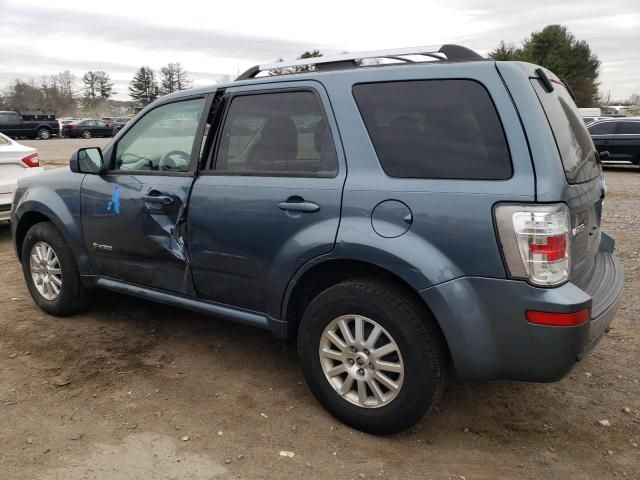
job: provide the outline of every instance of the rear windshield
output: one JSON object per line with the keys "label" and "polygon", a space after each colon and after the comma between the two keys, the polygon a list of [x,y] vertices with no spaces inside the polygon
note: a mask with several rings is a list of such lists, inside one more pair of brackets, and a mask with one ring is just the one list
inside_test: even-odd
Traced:
{"label": "rear windshield", "polygon": [[602,171],[597,160],[596,152],[588,130],[581,118],[573,100],[565,87],[561,85],[555,85],[553,92],[547,92],[538,79],[531,79],[532,84],[542,105],[553,133],[558,150],[562,161],[567,181],[572,184],[583,183],[599,176]]}
{"label": "rear windshield", "polygon": [[362,84],[353,87],[353,93],[382,167],[386,174],[392,177],[413,178],[500,180],[510,178],[512,174],[511,160],[504,132],[494,105],[486,89],[476,81],[461,79],[425,80]]}

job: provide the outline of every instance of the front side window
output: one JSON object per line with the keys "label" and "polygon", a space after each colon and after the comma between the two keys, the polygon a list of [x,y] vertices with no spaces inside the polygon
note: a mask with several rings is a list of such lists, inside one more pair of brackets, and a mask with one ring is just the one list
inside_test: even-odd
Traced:
{"label": "front side window", "polygon": [[10,145],[10,143],[4,136],[0,135],[0,146]]}
{"label": "front side window", "polygon": [[187,172],[189,168],[192,149],[205,99],[199,98],[191,100],[177,102],[160,106],[152,110],[134,124],[118,142],[116,146],[114,163],[111,169],[126,171],[146,171]]}
{"label": "front side window", "polygon": [[512,174],[511,160],[504,132],[494,105],[485,88],[475,81],[453,79],[449,80],[425,80],[362,84],[353,87],[353,94],[382,167],[386,174],[392,177],[497,180],[510,178]]}
{"label": "front side window", "polygon": [[337,157],[332,135],[319,99],[312,91],[294,91],[290,92],[243,95],[233,97],[223,126],[214,170],[218,173],[228,175],[282,176],[331,177],[336,176],[338,169]]}
{"label": "front side window", "polygon": [[615,129],[616,122],[609,121],[607,122],[603,122],[592,125],[588,127],[589,133],[592,135],[602,135],[613,134]]}

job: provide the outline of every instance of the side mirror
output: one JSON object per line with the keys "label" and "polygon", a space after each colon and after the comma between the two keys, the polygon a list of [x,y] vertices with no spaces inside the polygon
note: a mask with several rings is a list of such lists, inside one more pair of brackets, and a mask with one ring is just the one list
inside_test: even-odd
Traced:
{"label": "side mirror", "polygon": [[600,160],[605,160],[609,158],[610,156],[610,152],[608,151],[600,151],[602,152],[598,152],[598,157],[599,155]]}
{"label": "side mirror", "polygon": [[106,169],[101,149],[97,147],[91,147],[89,148],[81,148],[77,150],[71,155],[70,162],[70,168],[72,172],[77,173],[94,174],[101,175]]}

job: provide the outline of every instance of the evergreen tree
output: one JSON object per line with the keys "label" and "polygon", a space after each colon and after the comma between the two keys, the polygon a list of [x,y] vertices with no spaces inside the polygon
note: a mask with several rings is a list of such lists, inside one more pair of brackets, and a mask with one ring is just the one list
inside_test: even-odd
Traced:
{"label": "evergreen tree", "polygon": [[515,48],[512,44],[506,45],[504,41],[489,55],[498,60],[521,60],[540,65],[552,71],[568,84],[574,92],[576,97],[576,103],[580,108],[598,105],[598,81],[600,62],[595,54],[591,52],[588,42],[578,40],[563,25],[550,25],[537,32],[532,33],[530,37],[524,41],[520,48]]}
{"label": "evergreen tree", "polygon": [[[301,66],[297,66],[284,68],[279,68],[269,71],[269,75],[273,75],[295,73],[299,73],[311,71],[315,70],[314,66],[305,65]],[[299,60],[311,58],[324,56],[318,49],[315,49],[311,51],[306,51],[295,59]],[[282,62],[284,61],[281,57],[276,62]]]}
{"label": "evergreen tree", "polygon": [[153,101],[158,97],[159,91],[158,85],[156,81],[154,71],[149,67],[143,65],[136,73],[130,83],[128,88],[130,97],[137,102],[139,105],[144,107]]}
{"label": "evergreen tree", "polygon": [[514,43],[507,44],[503,39],[496,49],[489,53],[489,56],[496,60],[502,61],[513,60],[518,59],[519,52]]}
{"label": "evergreen tree", "polygon": [[187,72],[183,69],[180,63],[170,63],[166,66],[161,68],[160,94],[164,95],[178,91],[189,89],[191,87],[192,81],[189,77]]}

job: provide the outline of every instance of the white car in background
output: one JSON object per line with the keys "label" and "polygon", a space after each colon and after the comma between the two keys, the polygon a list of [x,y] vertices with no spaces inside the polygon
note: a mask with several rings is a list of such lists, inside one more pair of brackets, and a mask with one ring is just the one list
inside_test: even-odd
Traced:
{"label": "white car in background", "polygon": [[9,220],[11,206],[18,179],[22,177],[39,173],[44,170],[40,165],[37,149],[22,145],[6,136],[0,133],[0,222]]}

